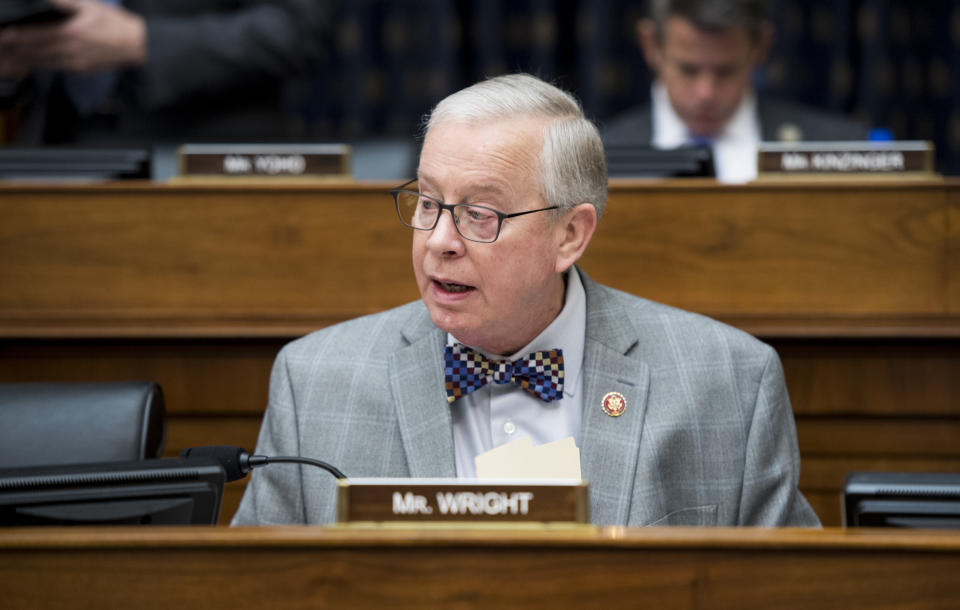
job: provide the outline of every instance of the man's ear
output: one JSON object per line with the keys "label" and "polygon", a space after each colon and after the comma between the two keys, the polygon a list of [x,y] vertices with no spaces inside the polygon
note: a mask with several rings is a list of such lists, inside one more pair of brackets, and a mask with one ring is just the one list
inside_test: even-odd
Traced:
{"label": "man's ear", "polygon": [[659,74],[660,68],[663,62],[663,57],[660,42],[657,36],[654,22],[650,19],[643,18],[637,21],[637,32],[638,42],[647,64],[654,73]]}
{"label": "man's ear", "polygon": [[560,222],[558,238],[559,242],[556,263],[556,272],[563,272],[576,262],[582,255],[590,241],[597,225],[597,212],[595,207],[588,203],[582,203],[569,210]]}

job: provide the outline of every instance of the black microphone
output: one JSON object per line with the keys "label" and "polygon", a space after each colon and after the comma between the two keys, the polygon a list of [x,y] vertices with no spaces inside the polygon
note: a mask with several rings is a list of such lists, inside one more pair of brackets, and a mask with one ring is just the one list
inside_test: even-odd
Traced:
{"label": "black microphone", "polygon": [[294,463],[312,465],[325,469],[338,479],[347,478],[339,469],[325,462],[309,458],[290,456],[275,456],[251,455],[242,448],[234,446],[202,446],[183,449],[180,454],[181,458],[196,457],[211,457],[220,463],[224,470],[227,482],[242,479],[251,469],[273,463]]}

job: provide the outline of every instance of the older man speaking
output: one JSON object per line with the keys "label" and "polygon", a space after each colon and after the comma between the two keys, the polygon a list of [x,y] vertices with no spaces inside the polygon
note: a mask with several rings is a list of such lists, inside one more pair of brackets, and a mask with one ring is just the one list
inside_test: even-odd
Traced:
{"label": "older man speaking", "polygon": [[[413,267],[422,300],[384,312],[330,327],[288,344],[277,357],[271,380],[270,399],[258,443],[258,453],[308,456],[332,462],[354,477],[474,477],[474,457],[513,439],[529,435],[535,445],[572,437],[580,451],[584,477],[589,483],[591,521],[606,525],[818,525],[818,519],[797,488],[800,464],[795,430],[780,362],[774,350],[742,332],[721,323],[600,286],[574,265],[588,246],[604,207],[608,180],[600,136],[572,96],[530,75],[508,75],[481,82],[443,99],[429,117],[417,179],[393,191],[400,220],[413,230]],[[326,523],[336,519],[334,481],[310,471],[274,468],[255,471],[233,524]]]}

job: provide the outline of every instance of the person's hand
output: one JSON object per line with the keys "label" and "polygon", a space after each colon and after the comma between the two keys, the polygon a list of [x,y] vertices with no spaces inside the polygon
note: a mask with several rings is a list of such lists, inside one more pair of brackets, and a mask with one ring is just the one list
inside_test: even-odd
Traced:
{"label": "person's hand", "polygon": [[28,75],[30,71],[30,66],[18,60],[18,57],[9,51],[6,45],[1,42],[6,38],[5,32],[7,28],[0,28],[0,81],[20,81]]}
{"label": "person's hand", "polygon": [[38,68],[57,69],[80,73],[88,73],[142,64],[146,57],[146,30],[143,18],[122,8],[93,0],[50,0],[53,4],[73,15],[59,23],[3,27],[0,33],[0,78],[22,78],[28,71]]}

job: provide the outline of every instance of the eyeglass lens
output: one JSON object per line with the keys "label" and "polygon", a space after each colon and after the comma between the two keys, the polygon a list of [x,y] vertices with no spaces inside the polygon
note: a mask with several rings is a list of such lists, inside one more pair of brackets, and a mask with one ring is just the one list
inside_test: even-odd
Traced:
{"label": "eyeglass lens", "polygon": [[[496,239],[499,228],[499,219],[497,214],[492,210],[486,207],[468,204],[458,204],[451,206],[458,231],[465,238],[478,241],[492,241]],[[396,194],[398,211],[403,222],[414,228],[428,230],[434,228],[442,208],[438,202],[409,191],[401,191]]]}

